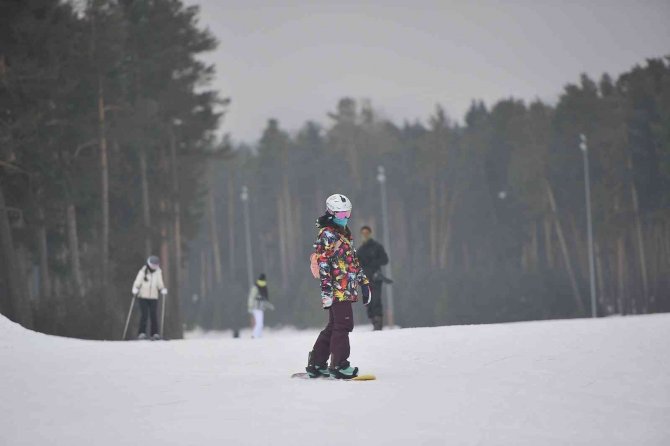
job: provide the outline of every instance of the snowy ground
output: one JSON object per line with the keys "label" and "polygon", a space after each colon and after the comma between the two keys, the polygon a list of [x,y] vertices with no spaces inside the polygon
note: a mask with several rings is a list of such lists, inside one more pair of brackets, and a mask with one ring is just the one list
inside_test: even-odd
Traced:
{"label": "snowy ground", "polygon": [[0,445],[116,446],[121,445],[348,445],[670,445],[670,315],[398,330],[378,333],[359,331],[352,333],[353,364],[378,375],[377,382],[301,381],[287,378],[293,372],[302,370],[315,333],[271,333],[262,340],[222,338],[163,342],[98,342],[63,339],[30,332],[0,317]]}

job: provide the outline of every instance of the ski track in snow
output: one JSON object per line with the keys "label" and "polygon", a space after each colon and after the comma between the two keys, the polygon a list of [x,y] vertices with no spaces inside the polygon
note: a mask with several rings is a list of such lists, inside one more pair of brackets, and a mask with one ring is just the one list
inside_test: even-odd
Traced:
{"label": "ski track in snow", "polygon": [[0,445],[116,446],[121,445],[323,445],[670,445],[670,314],[633,317],[407,329],[375,332],[360,329],[351,334],[352,362],[364,373],[376,373],[378,381],[356,382],[290,380],[291,373],[302,371],[317,332],[271,333],[264,339],[210,338],[163,342],[99,342],[58,338],[28,331],[0,316]]}

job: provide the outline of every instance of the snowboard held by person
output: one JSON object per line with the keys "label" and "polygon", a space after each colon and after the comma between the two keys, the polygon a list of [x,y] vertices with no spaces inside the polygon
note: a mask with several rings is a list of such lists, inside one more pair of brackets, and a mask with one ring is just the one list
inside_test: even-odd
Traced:
{"label": "snowboard held by person", "polygon": [[137,298],[140,308],[140,323],[138,339],[146,339],[147,318],[151,320],[151,339],[157,340],[161,338],[158,324],[157,311],[159,293],[165,299],[168,291],[164,284],[159,258],[153,255],[148,258],[146,263],[139,271],[133,284],[132,292]]}
{"label": "snowboard held by person", "polygon": [[[306,371],[311,378],[330,376],[339,379],[350,379],[358,376],[358,368],[351,366],[348,360],[350,355],[349,333],[353,330],[354,325],[352,303],[358,300],[357,288],[360,284],[364,304],[368,305],[372,297],[369,285],[369,281],[359,263],[353,244],[353,238],[347,223],[351,215],[352,204],[346,196],[340,194],[330,195],[326,202],[326,213],[317,220],[316,225],[319,230],[317,239],[314,245],[315,252],[312,256],[312,272],[319,277],[321,288],[321,303],[323,308],[329,312],[329,319],[327,325],[320,333],[309,355]],[[330,367],[326,364],[330,356]]]}

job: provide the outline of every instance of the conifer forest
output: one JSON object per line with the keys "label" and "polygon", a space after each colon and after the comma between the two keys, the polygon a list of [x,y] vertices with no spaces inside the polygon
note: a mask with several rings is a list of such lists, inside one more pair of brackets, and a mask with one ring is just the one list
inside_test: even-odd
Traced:
{"label": "conifer forest", "polygon": [[[94,339],[119,339],[126,319],[134,276],[150,254],[158,255],[169,292],[166,300],[165,337],[177,339],[188,329],[237,329],[248,326],[246,302],[250,284],[245,236],[249,229],[253,278],[267,273],[270,298],[276,309],[266,315],[269,324],[312,328],[322,323],[318,284],[308,270],[316,232],[314,221],[324,213],[324,200],[335,192],[347,195],[354,205],[350,225],[357,243],[361,226],[368,224],[379,242],[388,229],[390,266],[385,274],[393,279],[393,322],[401,327],[488,323],[592,316],[586,189],[590,192],[594,285],[597,317],[670,311],[670,55],[643,60],[625,72],[604,74],[596,79],[583,75],[567,85],[555,85],[556,101],[521,101],[513,96],[488,105],[474,97],[465,117],[451,116],[445,104],[425,111],[425,120],[392,121],[365,98],[343,97],[298,129],[284,128],[280,116],[268,120],[255,142],[243,142],[219,130],[236,96],[211,88],[215,68],[200,57],[218,46],[216,37],[198,23],[199,9],[177,0],[134,1],[130,0],[1,0],[0,5],[0,312],[23,326],[51,334]],[[389,228],[384,228],[379,167],[385,170]],[[356,306],[357,318],[365,320],[363,306]],[[585,158],[591,179],[586,185]]]}

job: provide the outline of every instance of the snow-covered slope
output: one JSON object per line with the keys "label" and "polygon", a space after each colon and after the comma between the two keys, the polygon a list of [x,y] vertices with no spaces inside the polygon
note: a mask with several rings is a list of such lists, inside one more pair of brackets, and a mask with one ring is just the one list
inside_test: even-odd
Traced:
{"label": "snow-covered slope", "polygon": [[302,369],[315,332],[285,336],[279,333],[260,340],[227,338],[163,342],[94,342],[58,338],[27,331],[0,316],[0,445],[143,445],[478,445],[670,445],[670,315],[655,316],[394,330],[380,333],[361,331],[352,333],[352,363],[379,376],[374,382],[291,381],[289,374]]}

